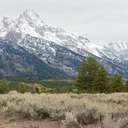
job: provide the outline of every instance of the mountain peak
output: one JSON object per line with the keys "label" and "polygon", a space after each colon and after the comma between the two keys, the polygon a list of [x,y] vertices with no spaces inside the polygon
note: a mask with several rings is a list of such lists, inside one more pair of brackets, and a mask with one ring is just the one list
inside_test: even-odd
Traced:
{"label": "mountain peak", "polygon": [[20,14],[18,20],[21,21],[27,21],[28,23],[40,26],[43,26],[41,25],[45,23],[43,21],[38,14],[33,10],[32,9],[28,9],[24,11],[22,11],[24,12]]}
{"label": "mountain peak", "polygon": [[[20,34],[21,39],[17,38],[20,40],[21,40],[27,35],[29,35],[33,37],[40,38],[53,42],[54,42],[59,45],[64,46],[68,48],[70,48],[70,50],[74,50],[78,52],[79,52],[80,49],[84,49],[83,48],[87,42],[89,42],[86,38],[79,36],[75,34],[71,33],[59,28],[48,25],[44,23],[39,15],[34,11],[30,9],[28,9],[24,11],[19,15],[19,17],[14,20],[10,21],[8,18],[5,18],[4,21],[2,28],[0,30],[0,37],[6,36],[7,34],[11,32]],[[77,49],[76,47],[77,45]]]}
{"label": "mountain peak", "polygon": [[40,17],[34,10],[30,9],[26,9],[25,11],[22,12],[24,13],[20,14],[26,17],[33,18],[40,18]]}

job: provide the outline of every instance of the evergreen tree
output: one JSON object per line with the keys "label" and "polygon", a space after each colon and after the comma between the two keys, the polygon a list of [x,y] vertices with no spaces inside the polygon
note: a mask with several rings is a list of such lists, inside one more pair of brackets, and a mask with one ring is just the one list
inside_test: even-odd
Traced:
{"label": "evergreen tree", "polygon": [[124,85],[123,92],[128,92],[128,80],[126,81],[125,81]]}
{"label": "evergreen tree", "polygon": [[100,93],[105,92],[106,86],[108,80],[107,76],[108,78],[108,74],[104,67],[102,65],[100,66],[99,67],[99,68],[97,72],[97,75],[96,75],[93,83],[94,87],[94,91],[98,92],[102,92]]}
{"label": "evergreen tree", "polygon": [[[79,87],[79,89],[84,90],[90,92],[100,91],[102,92],[104,90],[107,78],[107,72],[101,64],[97,62],[94,58],[90,57],[82,63],[80,67],[78,76],[76,82],[77,87]],[[100,89],[102,90],[99,90]]]}
{"label": "evergreen tree", "polygon": [[109,83],[107,86],[107,91],[110,92],[119,92],[123,91],[123,86],[124,88],[123,81],[123,80],[120,74],[116,73],[118,74],[116,74],[112,77],[110,78]]}

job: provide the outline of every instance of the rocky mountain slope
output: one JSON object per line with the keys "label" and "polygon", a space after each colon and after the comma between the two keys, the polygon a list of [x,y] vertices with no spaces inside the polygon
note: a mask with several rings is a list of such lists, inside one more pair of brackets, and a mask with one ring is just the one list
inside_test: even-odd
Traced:
{"label": "rocky mountain slope", "polygon": [[[24,50],[26,56],[26,54],[33,55],[35,59],[32,59],[31,63],[32,65],[32,62],[37,65],[35,67],[39,64],[37,62],[35,63],[34,60],[36,59],[42,63],[39,67],[44,71],[49,73],[50,69],[53,70],[58,73],[58,76],[64,75],[71,76],[75,76],[77,73],[77,69],[81,61],[83,61],[86,57],[91,56],[95,57],[97,60],[104,64],[108,71],[112,74],[118,71],[119,72],[126,78],[128,74],[127,70],[128,60],[128,52],[127,54],[128,47],[128,43],[109,43],[102,45],[100,45],[90,41],[85,37],[80,36],[66,31],[62,29],[50,26],[44,23],[44,22],[37,13],[36,13],[32,10],[26,10],[16,18],[15,19],[11,19],[7,17],[4,17],[0,24],[0,38],[9,42],[18,48]],[[13,71],[9,72],[6,72],[2,71],[5,73],[0,72],[0,74],[13,74]],[[40,73],[40,69],[39,71],[36,71],[36,75],[40,75],[45,73]],[[3,40],[3,44],[1,42],[2,47],[7,47],[3,45],[5,44]],[[26,73],[28,68],[24,67],[23,74],[25,69]],[[31,70],[31,71],[30,75],[32,73],[35,74],[35,72]],[[10,70],[14,67],[10,65]],[[21,58],[21,62],[27,60],[22,60],[22,56]],[[49,69],[47,70],[46,66],[46,64]],[[1,57],[3,53],[0,53]],[[4,70],[2,67],[0,70]],[[18,72],[14,72],[15,75]],[[51,75],[55,76],[55,73]],[[13,48],[12,52],[15,51]],[[4,60],[0,59],[2,63],[2,61]],[[10,45],[10,43],[7,44]]]}
{"label": "rocky mountain slope", "polygon": [[4,40],[0,40],[0,75],[7,76],[17,76],[34,77],[40,77],[47,78],[55,76],[66,77],[67,75],[66,73],[55,68],[49,66],[39,59],[34,55],[28,52],[24,49],[21,47],[13,44],[13,42]]}

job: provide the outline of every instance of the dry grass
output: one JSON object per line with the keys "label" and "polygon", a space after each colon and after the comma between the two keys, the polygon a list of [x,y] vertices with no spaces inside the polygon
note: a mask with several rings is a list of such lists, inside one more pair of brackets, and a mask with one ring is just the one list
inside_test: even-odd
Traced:
{"label": "dry grass", "polygon": [[56,120],[62,120],[65,125],[66,128],[76,128],[74,127],[79,128],[77,127],[83,128],[88,125],[88,128],[116,128],[128,128],[128,93],[123,93],[107,94],[109,95],[103,94],[79,94],[81,95],[73,94],[32,94],[28,93],[24,94],[14,93],[10,93],[8,94],[0,95],[0,111],[2,112],[6,112],[10,113],[14,115],[19,115],[23,117],[29,118],[40,119],[48,118]]}

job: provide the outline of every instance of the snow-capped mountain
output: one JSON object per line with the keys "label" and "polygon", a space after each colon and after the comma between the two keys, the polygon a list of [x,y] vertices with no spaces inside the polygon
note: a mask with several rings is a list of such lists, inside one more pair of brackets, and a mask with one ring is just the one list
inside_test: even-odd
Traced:
{"label": "snow-capped mountain", "polygon": [[[93,45],[93,50],[96,50],[93,52],[91,52],[105,62],[109,62],[109,65],[113,65],[112,67],[114,68],[110,69],[110,74],[111,72],[113,73],[117,72],[121,73],[124,77],[128,78],[128,42],[112,42],[110,43],[106,43],[100,44],[99,43],[100,47],[96,47],[98,46],[96,45],[97,46]],[[91,49],[90,45],[88,45],[89,49],[90,53],[92,49]]]}
{"label": "snow-capped mountain", "polygon": [[83,37],[67,32],[62,29],[54,28],[56,27],[49,26],[42,21],[38,14],[31,10],[27,10],[20,14],[17,19],[3,18],[3,19],[0,26],[0,38],[6,40],[4,39],[9,40],[15,44],[16,44],[21,47],[30,52],[30,53],[35,55],[44,62],[52,67],[58,68],[62,70],[71,75],[76,74],[76,70],[82,59],[83,58],[89,54],[86,50],[81,47],[84,46],[84,43],[89,43],[89,40]]}
{"label": "snow-capped mountain", "polygon": [[109,43],[103,46],[104,47],[104,51],[103,49],[102,54],[110,59],[111,59],[120,63],[121,63],[125,64],[128,60],[128,42],[112,42],[114,43]]}
{"label": "snow-capped mountain", "polygon": [[102,45],[89,41],[86,37],[80,36],[66,31],[62,29],[47,25],[42,19],[39,15],[32,10],[26,10],[16,18],[15,19],[11,19],[7,17],[5,17],[1,20],[0,25],[0,37],[2,40],[6,40],[10,41],[13,45],[13,46],[17,45],[36,57],[46,64],[52,68],[55,68],[68,74],[71,76],[76,75],[78,66],[82,60],[89,56],[93,56],[102,63],[106,66],[110,73],[113,73],[117,71],[121,72],[122,74],[126,76],[127,72],[126,71],[128,63],[128,52],[127,54],[128,47],[128,43],[110,43]]}
{"label": "snow-capped mountain", "polygon": [[38,78],[39,77],[47,78],[55,76],[65,77],[68,75],[65,72],[61,71],[58,69],[52,67],[46,64],[42,61],[39,59],[34,55],[30,53],[21,47],[17,45],[14,45],[13,42],[6,40],[1,40],[0,38],[0,75],[7,76],[21,76]]}
{"label": "snow-capped mountain", "polygon": [[33,37],[44,39],[49,41],[54,42],[59,45],[69,48],[69,49],[74,51],[78,53],[84,54],[84,50],[85,51],[83,47],[85,43],[89,43],[89,41],[87,38],[73,34],[73,33],[66,32],[65,30],[50,26],[46,24],[42,20],[39,16],[40,15],[36,14],[33,10],[26,10],[15,19],[12,19],[12,20],[8,18],[7,17],[3,18],[2,22],[0,26],[0,37],[6,38],[5,37],[15,40],[20,41],[27,35],[29,35]]}

